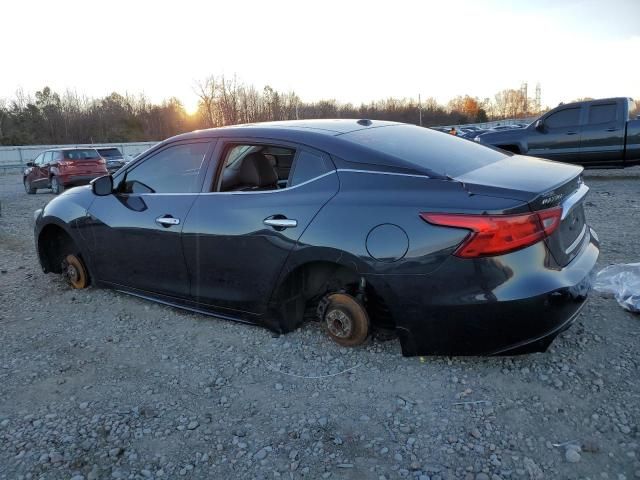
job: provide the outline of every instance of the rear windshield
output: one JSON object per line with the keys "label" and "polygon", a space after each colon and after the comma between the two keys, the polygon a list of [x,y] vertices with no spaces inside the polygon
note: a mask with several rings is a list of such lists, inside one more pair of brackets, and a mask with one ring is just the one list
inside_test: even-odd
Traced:
{"label": "rear windshield", "polygon": [[105,149],[98,149],[98,151],[102,157],[107,158],[121,158],[122,156],[121,152],[116,148],[107,148]]}
{"label": "rear windshield", "polygon": [[446,133],[437,132],[430,129],[411,125],[395,125],[390,126],[358,130],[342,135],[342,138],[400,159],[423,169],[428,169],[439,174],[455,177],[505,158],[506,153],[480,145],[470,140],[462,139]]}
{"label": "rear windshield", "polygon": [[85,160],[93,160],[100,159],[98,152],[94,149],[76,149],[72,150],[65,150],[64,155],[65,159],[80,161]]}

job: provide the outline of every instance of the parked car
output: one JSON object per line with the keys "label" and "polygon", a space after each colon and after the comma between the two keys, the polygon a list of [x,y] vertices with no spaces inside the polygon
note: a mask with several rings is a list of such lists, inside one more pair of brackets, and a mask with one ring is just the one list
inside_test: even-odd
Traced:
{"label": "parked car", "polygon": [[108,173],[105,161],[94,148],[68,148],[48,150],[38,155],[32,162],[28,162],[23,173],[23,182],[25,190],[28,194],[35,194],[38,189],[49,188],[56,194],[62,193],[66,187],[86,184],[93,179]]}
{"label": "parked car", "polygon": [[460,130],[459,136],[460,136],[467,139],[473,139],[477,136],[482,134],[486,132],[487,130],[477,127],[470,127],[464,126],[466,127],[461,127]]}
{"label": "parked car", "polygon": [[626,167],[640,164],[640,120],[634,118],[629,114],[636,108],[634,100],[627,98],[610,98],[561,105],[543,115],[527,127],[522,129],[487,133],[477,137],[479,143],[496,146],[512,152],[578,164],[588,167]]}
{"label": "parked car", "polygon": [[490,131],[501,131],[512,130],[518,128],[519,128],[512,124],[507,124],[509,125],[498,125],[491,128]]}
{"label": "parked car", "polygon": [[34,215],[37,252],[44,272],[63,273],[74,288],[93,284],[183,308],[287,332],[299,327],[313,311],[333,340],[346,347],[361,344],[373,329],[396,331],[405,355],[456,354],[513,354],[545,350],[559,332],[569,327],[583,306],[599,251],[598,238],[586,221],[582,204],[588,189],[581,181],[581,167],[515,155],[413,125],[367,120],[316,120],[267,123],[198,131],[173,137],[159,144],[114,174],[93,180],[90,186],[73,189],[54,199]]}
{"label": "parked car", "polygon": [[113,173],[123,166],[127,163],[123,155],[119,149],[115,147],[99,147],[95,149],[97,150],[101,157],[105,159],[108,172]]}

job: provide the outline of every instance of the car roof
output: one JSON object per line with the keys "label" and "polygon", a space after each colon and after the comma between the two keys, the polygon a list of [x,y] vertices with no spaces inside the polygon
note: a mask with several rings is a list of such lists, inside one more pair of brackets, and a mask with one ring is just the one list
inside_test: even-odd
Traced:
{"label": "car roof", "polygon": [[59,148],[47,149],[42,152],[42,153],[47,152],[65,151],[84,150],[88,150],[92,149],[95,150],[98,148],[94,147],[69,147],[67,148]]}
{"label": "car roof", "polygon": [[428,135],[432,135],[433,146],[442,145],[443,134],[428,129],[405,123],[385,121],[345,119],[329,120],[302,120],[269,122],[230,126],[196,131],[169,138],[148,150],[143,158],[171,144],[184,141],[222,139],[240,143],[249,142],[268,143],[296,144],[318,150],[333,156],[335,162],[345,168],[382,170],[444,178],[444,173],[432,170],[427,164],[417,163],[409,158],[403,158],[400,154],[396,155],[389,150],[385,151],[365,141],[354,141],[354,135],[364,135],[369,130],[382,132],[391,129],[402,129],[406,127],[421,129]]}
{"label": "car roof", "polygon": [[181,139],[198,138],[230,135],[237,136],[263,134],[270,131],[274,133],[281,134],[286,131],[318,134],[328,136],[336,136],[368,128],[375,128],[393,125],[401,125],[397,122],[361,119],[315,119],[313,120],[296,120],[250,123],[246,124],[229,126],[200,130],[176,136],[172,140]]}
{"label": "car roof", "polygon": [[624,101],[629,101],[629,100],[633,101],[633,99],[626,97],[611,97],[609,98],[605,98],[588,100],[565,103],[558,105],[558,107],[563,106],[561,107],[574,106],[581,105],[589,103],[589,104],[593,103],[608,102],[615,102],[623,100]]}

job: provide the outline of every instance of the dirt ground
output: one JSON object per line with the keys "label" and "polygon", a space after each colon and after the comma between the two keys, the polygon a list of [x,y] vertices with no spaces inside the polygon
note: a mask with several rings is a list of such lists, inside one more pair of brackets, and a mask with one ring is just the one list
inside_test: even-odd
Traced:
{"label": "dirt ground", "polygon": [[[397,342],[372,342],[359,349],[340,349],[323,335],[318,324],[310,324],[290,335],[276,336],[263,329],[184,312],[106,290],[71,291],[58,276],[42,274],[35,256],[31,213],[53,197],[49,192],[25,195],[19,174],[0,177],[0,479],[204,478],[469,479],[628,479],[640,477],[640,352],[640,318],[621,309],[614,300],[594,293],[577,322],[557,339],[547,353],[503,358],[403,358]],[[640,169],[588,172],[584,179],[591,188],[586,215],[602,241],[600,264],[640,262]]]}

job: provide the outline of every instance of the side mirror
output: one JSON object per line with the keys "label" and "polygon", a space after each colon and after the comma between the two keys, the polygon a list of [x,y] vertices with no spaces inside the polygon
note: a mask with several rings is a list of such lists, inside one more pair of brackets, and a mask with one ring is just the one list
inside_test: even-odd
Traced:
{"label": "side mirror", "polygon": [[29,163],[28,161],[25,165],[28,167],[35,167],[35,163],[31,161]]}
{"label": "side mirror", "polygon": [[93,179],[90,183],[91,187],[94,194],[98,196],[105,196],[109,195],[113,193],[113,179],[111,175],[106,175]]}
{"label": "side mirror", "polygon": [[541,120],[537,120],[534,125],[534,127],[537,131],[542,132],[544,132],[545,127],[543,121]]}

